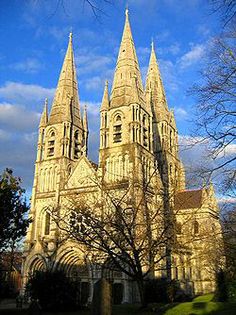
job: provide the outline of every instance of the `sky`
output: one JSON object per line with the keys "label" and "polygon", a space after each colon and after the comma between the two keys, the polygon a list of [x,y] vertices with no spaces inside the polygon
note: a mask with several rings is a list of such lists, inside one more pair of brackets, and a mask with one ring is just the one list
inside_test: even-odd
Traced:
{"label": "sky", "polygon": [[195,83],[199,81],[199,72],[204,64],[204,59],[208,51],[210,39],[219,32],[219,22],[217,14],[212,14],[207,0],[115,0],[110,2],[97,0],[99,10],[95,14],[86,1],[80,0],[1,0],[0,9],[0,41],[1,45],[0,56],[0,171],[7,167],[13,168],[14,174],[22,178],[22,186],[27,189],[27,194],[30,195],[32,185],[36,152],[38,124],[46,96],[51,104],[68,43],[69,32],[73,31],[73,41],[77,70],[81,108],[87,103],[89,122],[89,157],[96,162],[98,158],[99,136],[99,112],[105,80],[108,79],[111,87],[114,70],[125,19],[125,9],[128,4],[131,27],[140,67],[144,83],[150,54],[150,44],[153,39],[168,101],[168,107],[174,109],[179,135],[181,156],[187,168],[200,162],[205,153],[203,148],[196,147],[190,150],[185,150],[185,144],[191,143],[194,133],[194,123],[196,119],[196,112],[195,101],[188,92],[189,88]]}

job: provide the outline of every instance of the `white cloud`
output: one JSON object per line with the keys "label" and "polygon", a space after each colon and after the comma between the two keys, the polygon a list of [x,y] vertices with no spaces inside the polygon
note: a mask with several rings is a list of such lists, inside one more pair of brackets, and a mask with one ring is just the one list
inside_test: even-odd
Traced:
{"label": "white cloud", "polygon": [[40,113],[29,110],[26,107],[7,103],[0,103],[0,123],[2,127],[5,127],[5,130],[22,131],[31,130],[35,128],[36,128],[40,118]]}
{"label": "white cloud", "polygon": [[156,40],[154,40],[158,43],[161,42],[165,42],[168,38],[170,35],[170,31],[168,30],[162,30],[162,32],[161,32],[156,36],[155,37]]}
{"label": "white cloud", "polygon": [[23,71],[27,73],[36,73],[44,67],[37,59],[33,58],[29,58],[24,61],[16,63],[9,65],[10,68],[14,70],[21,71]]}
{"label": "white cloud", "polygon": [[18,103],[19,104],[26,104],[30,103],[32,104],[39,103],[43,103],[45,98],[48,97],[50,100],[53,96],[55,91],[55,89],[51,88],[45,88],[41,86],[32,84],[27,84],[16,82],[15,82],[10,81],[5,83],[5,85],[1,86],[0,89],[0,98],[3,98],[8,101],[13,101]]}
{"label": "white cloud", "polygon": [[38,136],[38,132],[36,131],[34,131],[30,133],[26,133],[23,135],[23,139],[26,141],[24,142],[31,143],[36,143]]}
{"label": "white cloud", "polygon": [[145,64],[148,59],[149,59],[151,52],[151,45],[149,49],[149,47],[139,47],[136,49],[138,60],[141,62],[145,62]]}
{"label": "white cloud", "polygon": [[236,144],[229,144],[219,153],[218,157],[221,158],[228,157],[234,155],[236,155]]}
{"label": "white cloud", "polygon": [[85,88],[88,90],[101,90],[104,85],[104,79],[101,79],[103,78],[99,76],[95,76],[91,78],[87,80],[86,79]]}
{"label": "white cloud", "polygon": [[176,68],[172,61],[160,59],[159,61],[161,73],[164,83],[164,87],[167,91],[169,90],[174,91],[178,90],[178,81],[176,77]]}
{"label": "white cloud", "polygon": [[174,107],[174,110],[175,116],[181,119],[186,118],[188,115],[187,111],[183,108],[181,107]]}
{"label": "white cloud", "polygon": [[174,56],[175,56],[180,53],[180,44],[177,42],[174,43],[168,46],[163,46],[162,44],[162,47],[161,47],[157,45],[155,48],[156,54],[157,52],[157,58],[158,56],[159,55],[167,56],[165,55],[170,54]]}
{"label": "white cloud", "polygon": [[11,137],[10,136],[9,132],[6,131],[2,129],[0,129],[0,140],[7,140]]}
{"label": "white cloud", "polygon": [[197,32],[202,36],[209,36],[211,32],[210,30],[206,25],[202,24],[203,25],[199,25],[197,28]]}
{"label": "white cloud", "polygon": [[196,145],[202,145],[202,144],[206,145],[210,142],[208,140],[203,138],[203,137],[196,136],[184,135],[179,135],[179,144],[183,146],[187,146],[192,147]]}
{"label": "white cloud", "polygon": [[63,40],[67,37],[65,36],[69,37],[69,28],[67,27],[59,27],[61,28],[54,26],[48,28],[48,33],[53,36],[56,40],[61,41],[65,41]]}
{"label": "white cloud", "polygon": [[223,196],[219,196],[217,199],[219,203],[235,204],[236,204],[236,197]]}
{"label": "white cloud", "polygon": [[176,42],[176,43],[173,44],[168,47],[167,48],[167,52],[168,50],[171,54],[176,55],[180,52],[180,44]]}
{"label": "white cloud", "polygon": [[76,64],[78,68],[78,73],[81,74],[87,74],[95,72],[100,72],[108,69],[112,64],[113,66],[113,57],[109,56],[95,55],[97,54],[91,53],[87,53],[83,54],[78,54],[75,58]]}
{"label": "white cloud", "polygon": [[100,108],[101,104],[97,102],[90,102],[82,101],[81,104],[83,109],[85,103],[87,105],[88,121],[89,127],[89,131],[88,148],[89,158],[96,162],[98,161],[99,144],[100,134],[99,132],[100,128]]}
{"label": "white cloud", "polygon": [[100,108],[101,104],[102,103],[96,102],[83,101],[79,102],[81,103],[81,107],[82,111],[83,109],[86,104],[87,108],[87,111],[88,115],[95,116],[98,121],[99,121]]}
{"label": "white cloud", "polygon": [[186,53],[182,56],[178,62],[181,68],[183,69],[191,66],[195,63],[202,59],[205,54],[206,47],[202,44],[195,44],[197,45],[192,45],[191,49]]}
{"label": "white cloud", "polygon": [[225,149],[225,153],[228,155],[232,155],[235,154],[236,156],[236,144],[229,144]]}

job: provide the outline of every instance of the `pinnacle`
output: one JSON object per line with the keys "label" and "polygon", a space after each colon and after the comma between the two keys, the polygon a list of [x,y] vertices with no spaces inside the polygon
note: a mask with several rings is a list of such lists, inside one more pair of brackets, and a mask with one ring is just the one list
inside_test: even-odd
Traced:
{"label": "pinnacle", "polygon": [[129,14],[129,10],[127,5],[125,12],[126,19],[127,17],[128,19]]}
{"label": "pinnacle", "polygon": [[69,42],[71,42],[72,44],[73,34],[71,31],[69,34]]}
{"label": "pinnacle", "polygon": [[106,80],[105,83],[104,91],[103,96],[101,107],[100,111],[101,110],[102,111],[103,110],[107,110],[109,107],[109,99],[108,84],[108,80]]}
{"label": "pinnacle", "polygon": [[45,127],[47,125],[48,121],[48,98],[45,98],[44,109],[41,116],[39,127]]}
{"label": "pinnacle", "polygon": [[88,126],[87,111],[87,106],[85,103],[84,107],[83,120],[83,127],[85,131],[88,131]]}

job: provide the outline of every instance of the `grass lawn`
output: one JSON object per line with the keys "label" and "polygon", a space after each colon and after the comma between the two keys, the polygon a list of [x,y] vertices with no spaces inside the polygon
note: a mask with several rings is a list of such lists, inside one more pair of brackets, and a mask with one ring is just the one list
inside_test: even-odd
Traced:
{"label": "grass lawn", "polygon": [[196,298],[191,302],[179,303],[181,304],[167,306],[168,309],[162,314],[166,315],[205,315],[209,314],[216,315],[235,315],[236,313],[236,303],[216,302],[213,301],[213,294],[209,294],[207,295],[201,296]]}
{"label": "grass lawn", "polygon": [[[158,304],[152,305],[151,304],[147,310],[140,311],[138,305],[122,305],[113,307],[112,315],[158,315],[221,315],[236,315],[236,303],[214,302],[213,299],[213,294],[209,294],[195,298],[192,302],[177,303],[162,305]],[[55,313],[43,312],[43,315],[91,315],[90,310],[79,310],[75,312],[60,312]],[[1,309],[0,314],[17,315],[26,315],[28,314],[27,310],[9,310],[11,309],[5,310]]]}

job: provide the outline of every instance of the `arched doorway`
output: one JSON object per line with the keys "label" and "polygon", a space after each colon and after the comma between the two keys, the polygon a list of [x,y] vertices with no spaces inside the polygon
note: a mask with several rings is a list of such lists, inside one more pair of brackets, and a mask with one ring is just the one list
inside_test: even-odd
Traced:
{"label": "arched doorway", "polygon": [[76,283],[77,289],[77,296],[78,304],[82,305],[86,305],[88,302],[90,291],[89,274],[87,265],[76,263],[78,264],[74,264],[70,269],[70,278]]}
{"label": "arched doorway", "polygon": [[117,282],[113,283],[112,288],[112,296],[113,304],[121,304],[123,299],[123,295],[124,287],[122,283],[115,283]]}

